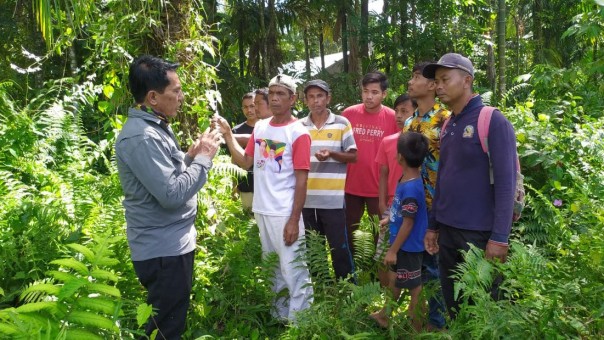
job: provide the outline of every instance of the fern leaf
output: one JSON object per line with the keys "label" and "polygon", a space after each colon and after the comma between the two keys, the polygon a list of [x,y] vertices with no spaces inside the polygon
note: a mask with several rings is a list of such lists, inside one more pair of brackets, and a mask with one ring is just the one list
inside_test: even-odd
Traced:
{"label": "fern leaf", "polygon": [[78,277],[68,272],[52,270],[47,272],[47,274],[59,281],[66,282],[71,280],[78,279]]}
{"label": "fern leaf", "polygon": [[84,286],[89,282],[84,279],[78,278],[77,279],[68,281],[64,283],[64,284],[61,288],[59,294],[57,295],[60,300],[64,300],[67,298],[74,296],[74,295],[80,288]]}
{"label": "fern leaf", "polygon": [[119,330],[113,321],[103,316],[99,315],[95,313],[84,311],[74,311],[68,315],[67,320],[71,322],[86,326],[94,327],[113,331],[118,332]]}
{"label": "fern leaf", "polygon": [[115,301],[103,298],[80,297],[82,298],[77,299],[77,305],[91,311],[95,311],[104,313],[109,315],[113,315],[118,305]]}
{"label": "fern leaf", "polygon": [[0,322],[0,334],[11,335],[12,335],[18,332],[18,327],[2,322],[1,324]]}
{"label": "fern leaf", "polygon": [[[55,296],[59,294],[61,288],[51,283],[34,283],[23,291],[20,298],[26,302],[37,302],[41,300],[41,296],[45,297],[49,295]],[[40,294],[44,292],[46,294]]]}
{"label": "fern leaf", "polygon": [[65,333],[65,340],[79,340],[83,339],[90,340],[102,340],[105,338],[91,332],[81,329],[67,329]]}
{"label": "fern leaf", "polygon": [[22,313],[26,313],[37,312],[43,310],[57,310],[57,302],[55,301],[45,301],[43,302],[38,302],[28,303],[20,306],[15,309],[17,312]]}
{"label": "fern leaf", "polygon": [[83,275],[87,276],[89,275],[88,268],[83,263],[72,258],[63,258],[65,259],[60,259],[51,261],[51,264],[55,264],[72,269]]}
{"label": "fern leaf", "polygon": [[111,296],[120,297],[121,295],[120,291],[116,287],[100,283],[90,283],[88,286],[90,292],[96,292],[106,294]]}
{"label": "fern leaf", "polygon": [[97,258],[95,262],[96,265],[101,266],[113,266],[120,263],[119,260],[112,258],[104,257],[102,258]]}
{"label": "fern leaf", "polygon": [[83,245],[79,244],[71,243],[73,244],[68,244],[67,247],[69,247],[85,256],[85,258],[91,262],[93,262],[94,258],[95,257],[93,252],[89,249]]}
{"label": "fern leaf", "polygon": [[91,276],[96,279],[100,279],[115,282],[119,281],[119,277],[115,274],[111,272],[105,270],[99,269],[93,269],[90,273]]}

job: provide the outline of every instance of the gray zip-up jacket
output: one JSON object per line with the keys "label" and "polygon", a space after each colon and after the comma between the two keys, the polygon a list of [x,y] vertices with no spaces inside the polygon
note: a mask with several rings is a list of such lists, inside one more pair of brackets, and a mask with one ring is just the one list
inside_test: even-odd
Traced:
{"label": "gray zip-up jacket", "polygon": [[127,121],[117,139],[115,147],[119,177],[124,194],[123,202],[127,226],[127,236],[133,261],[141,261],[153,258],[186,254],[195,249],[196,231],[194,225],[197,208],[197,193],[207,181],[207,175],[212,165],[212,160],[208,156],[197,155],[193,160],[180,150],[172,130],[168,127],[162,128],[158,117],[135,108],[130,108]]}

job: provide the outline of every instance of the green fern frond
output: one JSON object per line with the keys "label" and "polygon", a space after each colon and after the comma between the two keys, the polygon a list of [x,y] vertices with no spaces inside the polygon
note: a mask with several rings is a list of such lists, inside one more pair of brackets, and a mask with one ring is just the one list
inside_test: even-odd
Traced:
{"label": "green fern frond", "polygon": [[328,260],[328,253],[326,247],[326,237],[313,230],[309,231],[306,231],[303,241],[305,247],[300,247],[300,251],[309,268],[310,271],[315,282],[315,287],[320,283],[322,284],[333,283],[334,281],[331,271],[331,264]]}
{"label": "green fern frond", "polygon": [[121,294],[118,288],[106,284],[98,283],[88,283],[88,288],[90,292],[94,292],[101,293],[116,297],[120,297],[122,295]]}
{"label": "green fern frond", "polygon": [[20,313],[29,313],[38,312],[42,310],[48,310],[52,311],[57,309],[57,302],[55,301],[46,301],[42,302],[37,302],[27,303],[16,308],[15,310]]}
{"label": "green fern frond", "polygon": [[52,270],[47,272],[47,274],[51,276],[55,279],[59,281],[66,282],[80,278],[68,272]]}
{"label": "green fern frond", "polygon": [[9,336],[17,334],[19,330],[19,328],[11,324],[8,324],[4,322],[0,322],[0,334],[3,334]]}
{"label": "green fern frond", "polygon": [[92,262],[94,258],[94,253],[89,249],[85,246],[80,244],[71,243],[66,246],[84,255],[87,260]]}
{"label": "green fern frond", "polygon": [[522,90],[527,89],[531,87],[531,83],[519,83],[506,90],[505,94],[503,95],[502,100],[503,106],[507,106],[511,98]]}
{"label": "green fern frond", "polygon": [[214,164],[212,170],[215,174],[222,175],[228,175],[234,177],[243,177],[247,176],[247,170],[243,169],[240,167],[232,163],[228,157],[229,156],[219,155],[214,160]]}
{"label": "green fern frond", "polygon": [[63,286],[61,287],[60,291],[57,295],[60,301],[71,297],[75,295],[81,288],[86,286],[88,282],[87,280],[82,278],[77,279],[64,282]]}
{"label": "green fern frond", "polygon": [[86,330],[69,328],[65,330],[65,340],[79,340],[83,339],[90,340],[102,340],[106,338],[99,335]]}
{"label": "green fern frond", "polygon": [[85,276],[89,275],[89,272],[87,266],[81,262],[73,258],[62,258],[64,259],[59,259],[51,261],[51,264],[54,264],[74,270],[80,274]]}
{"label": "green fern frond", "polygon": [[97,312],[101,312],[108,315],[114,315],[119,306],[116,301],[98,297],[93,298],[89,297],[81,297],[77,299],[76,303],[78,306],[90,311]]}
{"label": "green fern frond", "polygon": [[106,270],[98,269],[94,269],[90,272],[90,276],[98,280],[99,279],[107,281],[117,282],[120,278],[115,274]]}
{"label": "green fern frond", "polygon": [[42,280],[44,281],[31,283],[21,294],[20,299],[26,303],[30,303],[39,302],[45,300],[47,296],[56,296],[59,292],[61,288],[47,280]]}
{"label": "green fern frond", "polygon": [[354,231],[353,235],[355,251],[354,256],[355,263],[355,267],[361,270],[372,270],[376,261],[372,260],[375,253],[375,247],[373,234],[369,232],[360,229],[355,231]]}
{"label": "green fern frond", "polygon": [[67,321],[79,324],[85,326],[89,326],[113,331],[118,333],[119,329],[114,322],[106,317],[99,315],[95,313],[84,311],[72,311],[67,317]]}

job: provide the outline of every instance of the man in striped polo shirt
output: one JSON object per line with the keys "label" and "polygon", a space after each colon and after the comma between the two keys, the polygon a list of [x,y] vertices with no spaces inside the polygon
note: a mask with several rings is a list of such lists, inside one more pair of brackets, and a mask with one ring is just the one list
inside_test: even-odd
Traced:
{"label": "man in striped polo shirt", "polygon": [[346,216],[344,206],[344,191],[347,168],[347,163],[356,162],[356,153],[357,149],[350,122],[344,117],[334,114],[327,108],[331,99],[331,91],[329,86],[324,80],[310,80],[304,87],[305,102],[310,112],[308,116],[301,119],[302,124],[308,129],[311,137],[311,167],[308,177],[307,194],[303,212],[303,219],[307,230],[314,230],[326,236],[331,250],[332,264],[337,279],[345,278],[353,272],[352,256],[348,245],[346,223]]}

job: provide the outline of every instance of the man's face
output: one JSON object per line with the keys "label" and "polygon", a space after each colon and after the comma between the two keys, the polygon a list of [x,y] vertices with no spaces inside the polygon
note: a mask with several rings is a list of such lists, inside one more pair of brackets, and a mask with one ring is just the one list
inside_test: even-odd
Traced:
{"label": "man's face", "polygon": [[428,95],[434,95],[435,85],[435,81],[424,77],[420,71],[414,71],[412,77],[408,82],[408,93],[410,97],[415,99],[424,97]]}
{"label": "man's face", "polygon": [[311,87],[307,89],[305,96],[306,103],[311,113],[315,113],[319,114],[325,112],[327,109],[327,105],[330,103],[331,97],[328,93],[321,89],[317,87]]}
{"label": "man's face", "polygon": [[268,104],[265,100],[263,95],[256,95],[254,98],[254,106],[256,115],[258,119],[263,119],[268,118],[272,116],[272,114],[269,108]]}
{"label": "man's face", "polygon": [[457,69],[450,69],[442,67],[436,68],[435,79],[436,94],[443,103],[447,104],[451,104],[456,102],[463,97],[467,88],[471,87],[472,77],[467,73]]}
{"label": "man's face", "polygon": [[248,120],[255,120],[257,119],[255,109],[254,99],[250,98],[244,98],[242,102],[242,110],[245,116]]}
{"label": "man's face", "polygon": [[289,112],[297,97],[284,87],[276,85],[272,85],[274,86],[269,87],[269,107],[271,112],[276,116],[285,114]]}
{"label": "man's face", "polygon": [[169,80],[169,83],[162,93],[153,90],[148,93],[148,99],[153,108],[169,117],[175,117],[184,100],[184,96],[178,75],[173,71],[168,71],[167,76]]}
{"label": "man's face", "polygon": [[368,111],[377,110],[380,106],[385,97],[386,97],[387,91],[382,91],[379,83],[370,83],[362,87],[362,100],[366,110]]}
{"label": "man's face", "polygon": [[397,127],[400,129],[402,129],[406,120],[413,115],[414,109],[411,99],[398,104],[395,108],[395,116]]}

